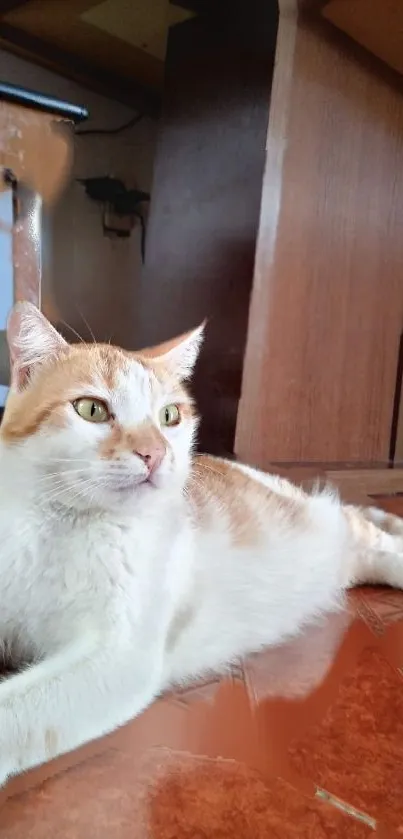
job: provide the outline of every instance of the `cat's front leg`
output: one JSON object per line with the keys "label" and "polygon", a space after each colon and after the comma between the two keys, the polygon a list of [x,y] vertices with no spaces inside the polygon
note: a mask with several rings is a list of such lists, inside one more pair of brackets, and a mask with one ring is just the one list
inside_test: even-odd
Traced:
{"label": "cat's front leg", "polygon": [[117,635],[93,634],[80,639],[56,655],[45,660],[0,685],[0,786],[10,776],[29,769],[101,736],[123,724],[141,712],[159,692],[161,667],[157,649],[139,652]]}

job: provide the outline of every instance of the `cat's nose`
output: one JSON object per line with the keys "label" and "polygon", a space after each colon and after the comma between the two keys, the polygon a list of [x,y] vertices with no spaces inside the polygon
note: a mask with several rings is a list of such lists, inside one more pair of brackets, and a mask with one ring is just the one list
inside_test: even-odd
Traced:
{"label": "cat's nose", "polygon": [[152,446],[139,446],[134,452],[145,464],[150,474],[160,466],[165,454],[165,447],[161,444],[156,444]]}

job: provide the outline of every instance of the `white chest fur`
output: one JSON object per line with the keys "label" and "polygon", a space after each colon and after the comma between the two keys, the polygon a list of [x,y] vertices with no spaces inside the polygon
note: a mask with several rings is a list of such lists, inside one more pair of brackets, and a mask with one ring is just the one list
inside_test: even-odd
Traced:
{"label": "white chest fur", "polygon": [[111,522],[96,517],[64,516],[52,509],[46,517],[34,508],[28,509],[23,505],[11,504],[0,513],[0,541],[2,548],[0,559],[1,596],[0,635],[5,640],[19,639],[19,646],[40,655],[47,654],[66,642],[73,633],[80,633],[101,619],[106,623],[121,622],[125,632],[141,634],[150,630],[150,623],[161,619],[162,610],[167,608],[169,553],[161,550],[161,543],[165,542],[164,523],[151,529],[136,522]]}

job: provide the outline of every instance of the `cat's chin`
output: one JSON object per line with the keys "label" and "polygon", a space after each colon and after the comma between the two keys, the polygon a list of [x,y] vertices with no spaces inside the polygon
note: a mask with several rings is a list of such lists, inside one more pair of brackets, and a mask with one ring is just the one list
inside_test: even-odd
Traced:
{"label": "cat's chin", "polygon": [[105,492],[105,506],[113,508],[120,507],[133,506],[149,498],[151,502],[153,497],[157,498],[160,494],[170,486],[170,479],[166,476],[153,476],[144,480],[135,480],[119,483],[109,487]]}
{"label": "cat's chin", "polygon": [[149,478],[135,476],[131,477],[130,476],[123,479],[124,480],[112,481],[109,485],[109,489],[113,491],[118,493],[123,492],[134,492],[151,483],[151,479]]}
{"label": "cat's chin", "polygon": [[134,497],[146,494],[148,492],[157,490],[158,486],[149,480],[147,480],[140,483],[126,484],[119,485],[113,488],[112,492],[119,498]]}
{"label": "cat's chin", "polygon": [[135,494],[158,490],[166,488],[169,484],[172,477],[171,475],[162,473],[159,471],[146,477],[140,476],[135,476],[129,477],[124,480],[112,484],[110,489],[118,495]]}

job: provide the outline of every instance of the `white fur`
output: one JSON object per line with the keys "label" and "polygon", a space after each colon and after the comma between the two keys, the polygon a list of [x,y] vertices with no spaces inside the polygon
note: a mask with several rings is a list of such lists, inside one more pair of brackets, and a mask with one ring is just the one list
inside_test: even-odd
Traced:
{"label": "white fur", "polygon": [[[234,547],[222,510],[218,507],[211,529],[203,530],[195,526],[192,508],[183,488],[189,469],[194,423],[190,420],[166,432],[174,453],[161,464],[156,487],[140,483],[144,466],[132,453],[118,466],[100,461],[95,451],[106,428],[85,422],[70,408],[68,427],[51,431],[47,425],[20,444],[0,445],[0,586],[1,592],[0,637],[18,658],[35,662],[29,668],[0,685],[0,780],[66,752],[121,725],[142,711],[160,692],[176,682],[185,682],[206,671],[223,668],[229,661],[268,644],[276,644],[322,612],[340,605],[345,587],[371,575],[371,566],[357,549],[357,539],[337,498],[328,493],[309,498],[285,481],[234,465],[282,496],[299,500],[306,513],[306,527],[289,527],[280,509],[267,518],[267,539],[260,548]],[[96,395],[111,401],[121,423],[141,423],[147,417],[158,423],[158,407],[170,401],[161,385],[160,401],[152,408],[148,373],[135,361],[128,361],[114,393],[105,393],[105,384]],[[374,528],[377,556],[382,556],[382,578],[387,582],[390,568],[395,586],[403,584],[402,542]],[[122,477],[134,479],[126,496],[115,489]]]}
{"label": "white fur", "polygon": [[8,318],[7,329],[9,342],[10,356],[14,378],[13,384],[17,384],[18,376],[33,366],[45,362],[62,350],[68,347],[67,343],[52,326],[35,306],[24,302],[19,302],[13,308]]}
{"label": "white fur", "polygon": [[165,368],[169,369],[171,373],[181,380],[185,380],[191,377],[203,341],[205,325],[204,323],[183,338],[179,345],[172,348],[161,357],[156,356],[155,363],[162,362]]}

